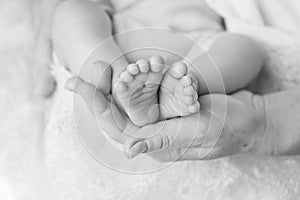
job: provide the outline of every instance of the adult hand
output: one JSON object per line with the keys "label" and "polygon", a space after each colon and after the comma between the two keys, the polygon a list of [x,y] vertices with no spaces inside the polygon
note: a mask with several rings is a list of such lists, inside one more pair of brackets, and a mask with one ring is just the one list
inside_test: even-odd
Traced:
{"label": "adult hand", "polygon": [[124,150],[127,156],[131,158],[139,154],[145,153],[159,161],[190,160],[211,159],[243,153],[259,151],[260,145],[260,140],[263,136],[265,128],[265,119],[264,106],[262,98],[245,91],[237,93],[231,96],[216,94],[203,96],[199,98],[201,108],[198,113],[185,117],[171,119],[142,127],[135,126],[127,117],[111,100],[110,95],[106,96],[92,84],[88,83],[77,77],[73,77],[66,82],[67,89],[77,92],[84,100],[91,113],[95,116],[101,125],[102,130],[106,132],[111,138],[117,142],[124,144]]}
{"label": "adult hand", "polygon": [[[148,139],[140,140],[134,139],[126,143],[134,150],[133,155],[143,153],[147,153],[156,160],[162,161],[187,160],[196,160],[213,159],[237,154],[262,152],[264,147],[260,144],[262,143],[266,127],[266,119],[264,109],[264,101],[262,97],[253,95],[252,93],[245,91],[241,91],[230,96],[219,94],[206,95],[199,98],[201,108],[199,113],[179,119],[172,119],[167,121],[160,135]],[[149,131],[154,130],[157,124],[147,126]],[[141,149],[146,149],[142,153]]]}

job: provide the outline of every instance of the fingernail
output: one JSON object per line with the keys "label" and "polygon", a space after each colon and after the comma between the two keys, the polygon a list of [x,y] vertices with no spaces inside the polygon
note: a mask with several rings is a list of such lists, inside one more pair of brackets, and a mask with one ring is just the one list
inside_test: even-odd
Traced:
{"label": "fingernail", "polygon": [[131,148],[130,146],[128,153],[130,154],[128,155],[130,159],[134,158],[140,154],[145,153],[147,150],[147,145],[145,141],[143,141],[135,143]]}
{"label": "fingernail", "polygon": [[64,88],[69,91],[76,93],[77,93],[77,86],[81,81],[82,83],[82,79],[79,77],[75,76],[73,77],[68,79],[65,83]]}

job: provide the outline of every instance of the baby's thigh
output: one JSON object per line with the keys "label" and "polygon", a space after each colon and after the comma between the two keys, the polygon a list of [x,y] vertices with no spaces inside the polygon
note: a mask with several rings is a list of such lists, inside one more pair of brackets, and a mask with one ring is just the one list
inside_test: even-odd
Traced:
{"label": "baby's thigh", "polygon": [[120,34],[115,34],[115,39],[117,43],[122,50],[125,56],[130,62],[134,62],[142,58],[146,59],[153,55],[159,55],[163,56],[167,64],[173,63],[182,59],[193,45],[193,41],[182,34],[171,31],[165,29],[149,28],[143,29],[135,29],[131,31],[126,31]]}
{"label": "baby's thigh", "polygon": [[63,2],[59,5],[54,13],[52,25],[52,38],[54,50],[63,60],[66,64],[75,69],[74,72],[86,58],[90,52],[98,43],[102,41],[109,36],[109,28],[104,25],[110,24],[110,20],[107,15],[104,9],[99,5],[89,1],[73,1],[69,0]]}

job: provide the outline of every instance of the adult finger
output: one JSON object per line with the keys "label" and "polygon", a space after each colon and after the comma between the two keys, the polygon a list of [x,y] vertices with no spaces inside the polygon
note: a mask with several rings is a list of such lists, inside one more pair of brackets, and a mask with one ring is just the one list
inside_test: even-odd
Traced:
{"label": "adult finger", "polygon": [[132,141],[129,141],[124,145],[133,157],[140,153],[147,153],[182,148],[188,148],[197,146],[210,147],[214,146],[217,142],[222,132],[226,114],[226,95],[207,95],[200,98],[201,109],[199,112],[192,115],[180,118],[171,119],[160,123],[149,125],[141,129],[137,134],[140,135],[148,135],[154,131],[156,131],[160,128],[159,132],[150,138],[136,139]]}
{"label": "adult finger", "polygon": [[191,147],[189,148],[185,148],[173,149],[165,151],[150,153],[146,155],[150,156],[153,159],[159,162],[173,162],[191,160],[210,160],[226,156],[230,156],[224,153],[220,147],[208,147],[210,148],[204,147]]}
{"label": "adult finger", "polygon": [[106,62],[102,61],[97,61],[93,63],[88,62],[81,68],[79,76],[83,78],[86,81],[91,83],[96,86],[97,89],[101,91],[104,95],[108,95],[110,93],[111,87],[111,68]]}
{"label": "adult finger", "polygon": [[95,71],[95,76],[94,80],[93,80],[97,88],[97,89],[101,90],[104,95],[108,95],[109,94],[111,90],[111,86],[112,72],[111,68],[106,62],[100,61],[98,61],[94,63]]}
{"label": "adult finger", "polygon": [[[177,118],[154,124],[149,125],[142,128],[136,133],[141,138],[137,139],[132,139],[126,142],[124,146],[125,148],[125,152],[128,152],[127,157],[132,158],[136,156],[141,153],[147,153],[154,152],[163,151],[176,148],[183,148],[188,147],[192,145],[199,145],[205,140],[206,136],[207,124],[207,120],[198,114],[194,114],[194,115],[183,118]],[[154,134],[152,137],[142,138],[144,136],[149,136],[150,134]]]}
{"label": "adult finger", "polygon": [[97,90],[97,88],[93,85],[84,81],[84,80],[79,77],[73,77],[66,81],[66,88],[79,94],[85,102],[87,107],[92,115],[97,119],[98,124],[103,131],[112,139],[119,143],[123,143],[130,138],[123,132],[128,128],[126,119],[124,117],[114,104],[107,100],[101,91]]}

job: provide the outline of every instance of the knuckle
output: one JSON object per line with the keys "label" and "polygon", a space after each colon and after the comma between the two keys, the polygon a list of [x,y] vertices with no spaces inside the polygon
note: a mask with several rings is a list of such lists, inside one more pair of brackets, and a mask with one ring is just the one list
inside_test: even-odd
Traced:
{"label": "knuckle", "polygon": [[167,134],[163,133],[160,135],[161,146],[160,144],[160,150],[164,150],[169,148],[171,145],[171,141],[172,143],[171,139]]}

